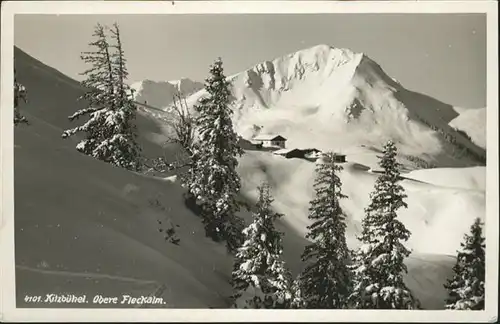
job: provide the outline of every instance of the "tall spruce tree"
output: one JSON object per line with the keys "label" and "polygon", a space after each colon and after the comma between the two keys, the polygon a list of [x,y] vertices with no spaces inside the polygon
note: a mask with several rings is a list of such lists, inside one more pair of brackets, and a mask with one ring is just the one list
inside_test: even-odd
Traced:
{"label": "tall spruce tree", "polygon": [[308,308],[330,309],[345,308],[351,288],[351,278],[348,266],[349,258],[349,251],[346,241],[346,232],[345,215],[339,204],[340,199],[348,198],[342,192],[341,181],[338,175],[343,169],[341,165],[335,163],[333,153],[326,153],[316,168],[316,178],[314,186],[315,192],[315,197],[310,203],[309,213],[308,217],[313,223],[308,227],[309,231],[306,237],[314,242],[306,247],[302,256],[302,260],[309,263],[299,278],[299,282],[303,307]]}
{"label": "tall spruce tree", "polygon": [[113,55],[111,46],[107,40],[103,25],[97,24],[93,35],[97,39],[89,44],[95,51],[82,52],[81,59],[92,67],[81,74],[87,78],[81,83],[88,91],[80,98],[88,104],[87,108],[79,110],[69,117],[70,120],[75,120],[85,115],[90,117],[83,125],[64,131],[62,137],[66,138],[80,132],[86,133],[86,137],[77,146],[77,150],[98,159],[127,169],[138,170],[137,152],[133,134],[133,128],[130,123],[136,110],[132,106],[132,101],[127,98],[124,81],[126,77],[125,63],[121,49],[121,44],[116,46],[120,49],[118,54]]}
{"label": "tall spruce tree", "polygon": [[119,26],[115,23],[111,29],[111,38],[115,42],[111,47],[115,49],[114,53],[110,57],[115,79],[114,84],[115,94],[114,98],[116,111],[114,115],[115,120],[113,124],[114,130],[114,135],[109,141],[109,145],[117,148],[113,157],[115,164],[131,170],[139,170],[141,166],[140,163],[140,149],[137,143],[137,130],[134,121],[137,109],[133,99],[132,88],[126,83],[128,76],[128,71],[126,67],[126,59],[124,53],[120,36]]}
{"label": "tall spruce tree", "polygon": [[87,108],[79,110],[69,117],[70,120],[75,120],[85,115],[89,115],[89,119],[84,125],[65,131],[62,136],[66,138],[80,132],[86,132],[86,139],[82,140],[77,146],[77,150],[85,154],[101,159],[103,158],[98,153],[97,148],[103,140],[110,137],[110,129],[106,127],[106,118],[108,113],[114,109],[113,103],[114,89],[114,79],[110,56],[109,45],[102,25],[97,23],[93,35],[96,39],[88,45],[94,47],[95,51],[82,52],[81,59],[92,67],[80,74],[87,78],[80,83],[88,91],[78,99],[83,100],[88,104]]}
{"label": "tall spruce tree", "polygon": [[272,211],[271,205],[273,200],[270,193],[269,185],[266,183],[258,188],[259,194],[256,210],[253,214],[253,222],[247,227],[243,231],[245,241],[236,254],[232,276],[232,283],[235,292],[233,296],[236,302],[241,302],[240,298],[244,299],[245,308],[290,308],[293,299],[291,275],[280,258],[282,253],[282,234],[275,229],[274,222],[283,215]]}
{"label": "tall spruce tree", "polygon": [[371,202],[365,210],[365,217],[362,221],[362,235],[358,238],[362,244],[354,257],[354,285],[353,292],[349,298],[351,307],[357,308],[380,309],[411,309],[418,308],[418,302],[407,287],[403,280],[403,275],[407,270],[404,260],[411,252],[404,246],[403,242],[408,240],[411,234],[397,218],[397,211],[402,207],[406,208],[404,188],[398,183],[400,179],[399,165],[396,160],[397,150],[394,142],[390,141],[384,146],[384,151],[379,164],[384,170],[375,183],[375,190],[370,194]]}
{"label": "tall spruce tree", "polygon": [[444,285],[448,292],[448,297],[446,301],[446,308],[458,310],[484,310],[485,302],[485,239],[482,233],[482,222],[478,217],[471,227],[471,233],[464,236],[464,240],[461,244],[461,251],[458,251],[457,261],[453,269],[454,273],[453,277]]}
{"label": "tall spruce tree", "polygon": [[28,121],[25,116],[24,116],[20,113],[19,108],[20,101],[27,103],[27,93],[25,88],[22,84],[17,81],[17,72],[15,68],[14,70],[14,125],[17,125],[23,123],[28,123]]}
{"label": "tall spruce tree", "polygon": [[203,211],[202,215],[207,235],[217,241],[225,240],[228,251],[233,252],[241,245],[241,232],[245,224],[235,215],[239,210],[239,205],[237,201],[237,196],[241,189],[240,179],[236,171],[238,163],[237,157],[242,155],[243,151],[239,145],[237,135],[233,128],[231,117],[232,111],[229,106],[230,100],[230,85],[223,72],[222,62],[220,58],[210,67],[210,76],[206,79],[205,88],[208,95],[200,100],[199,104],[194,107],[200,113],[195,122],[196,130],[199,135],[199,144],[195,145],[193,154],[194,158],[192,169],[192,174],[189,178],[188,190],[201,204]]}

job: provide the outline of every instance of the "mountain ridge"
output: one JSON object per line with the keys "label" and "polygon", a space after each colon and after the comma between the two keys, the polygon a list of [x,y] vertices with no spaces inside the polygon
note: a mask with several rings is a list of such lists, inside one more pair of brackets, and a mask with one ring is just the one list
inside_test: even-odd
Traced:
{"label": "mountain ridge", "polygon": [[204,84],[187,78],[182,78],[178,80],[162,81],[157,81],[146,79],[132,84],[131,87],[134,91],[134,99],[138,102],[147,104],[160,109],[165,108],[173,102],[174,96],[180,94],[184,95],[189,95],[203,88]]}
{"label": "mountain ridge", "polygon": [[[427,162],[445,166],[454,166],[457,162],[457,152],[465,151],[467,156],[461,160],[460,166],[484,164],[485,151],[453,128],[448,124],[459,115],[452,106],[426,95],[406,89],[403,85],[385,73],[381,66],[365,54],[321,44],[259,63],[250,68],[227,77],[232,84],[231,101],[234,110],[233,121],[236,130],[245,140],[257,135],[256,129],[269,133],[279,133],[287,138],[292,147],[314,146],[326,150],[365,146],[380,147],[388,138],[400,143],[404,155],[424,157]],[[186,98],[189,105],[193,106],[207,93],[202,89]]]}

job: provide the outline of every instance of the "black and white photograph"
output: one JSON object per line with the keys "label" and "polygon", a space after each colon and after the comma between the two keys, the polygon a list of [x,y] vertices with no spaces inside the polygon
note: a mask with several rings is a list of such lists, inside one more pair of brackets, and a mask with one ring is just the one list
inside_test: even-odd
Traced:
{"label": "black and white photograph", "polygon": [[[6,322],[15,319],[78,321],[94,316],[101,320],[170,320],[169,311],[176,311],[175,320],[258,320],[281,321],[314,320],[316,311],[319,321],[390,320],[394,313],[401,319],[496,321],[498,312],[498,75],[497,4],[492,1],[368,3],[317,4],[309,7],[308,2],[196,2],[197,6],[169,1],[14,2],[2,6],[1,198],[1,315]],[[370,313],[365,310],[396,310],[392,312]],[[274,317],[263,309],[281,311]]]}

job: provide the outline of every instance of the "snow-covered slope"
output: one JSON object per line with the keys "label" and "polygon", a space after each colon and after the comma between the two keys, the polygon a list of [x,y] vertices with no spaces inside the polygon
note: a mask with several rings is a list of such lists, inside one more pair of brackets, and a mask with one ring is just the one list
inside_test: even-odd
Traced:
{"label": "snow-covered slope", "polygon": [[172,81],[159,81],[145,80],[132,84],[131,86],[134,91],[134,97],[137,102],[146,103],[151,106],[161,109],[166,107],[173,102],[173,96],[180,93],[186,96],[198,91],[203,88],[203,83],[198,82],[185,78]]}
{"label": "snow-covered slope", "polygon": [[[60,293],[86,294],[90,298],[97,294],[108,296],[120,296],[124,294],[139,296],[152,294],[164,284],[166,289],[161,296],[168,303],[159,307],[227,307],[225,297],[230,291],[226,276],[232,264],[221,247],[206,239],[198,218],[184,206],[179,188],[175,185],[141,176],[119,169],[84,156],[75,151],[73,141],[61,141],[59,129],[32,114],[26,113],[32,125],[16,128],[15,135],[15,237],[17,299],[19,307],[26,306],[22,296],[39,294],[44,296],[46,292]],[[173,224],[180,240],[179,246],[166,242],[159,230],[158,219],[165,225]]]}
{"label": "snow-covered slope", "polygon": [[[28,89],[29,103],[20,108],[31,124],[16,127],[14,136],[15,200],[15,220],[17,300],[20,306],[26,307],[22,297],[27,294],[68,293],[93,295],[119,296],[123,293],[148,296],[165,283],[164,297],[167,304],[159,307],[227,307],[225,297],[230,291],[226,276],[232,264],[223,248],[206,239],[198,218],[183,204],[182,193],[176,185],[134,174],[79,154],[75,149],[76,139],[63,140],[60,133],[71,124],[66,118],[80,105],[75,101],[83,92],[78,83],[15,48],[15,63],[19,79]],[[176,230],[181,241],[179,246],[165,242],[159,230],[158,220],[177,225]],[[155,122],[140,115],[138,119],[139,128],[147,135],[159,132]],[[143,136],[142,146],[158,152],[160,148]],[[165,210],[155,207],[156,199]]]}
{"label": "snow-covered slope", "polygon": [[[479,164],[478,159],[467,155],[457,159],[457,151],[464,148],[479,156],[484,156],[484,151],[447,124],[459,114],[451,106],[424,95],[407,90],[400,84],[385,74],[380,66],[364,54],[323,45],[318,45],[269,61],[262,62],[247,70],[229,77],[233,86],[234,124],[238,133],[249,140],[260,126],[260,133],[278,133],[287,138],[289,147],[315,147],[319,149],[343,151],[347,153],[374,153],[369,147],[380,148],[385,141],[391,138],[400,144],[400,150],[403,155],[417,156],[439,166],[465,166]],[[187,99],[192,105],[206,93],[202,89]],[[460,147],[449,142],[452,137]]]}
{"label": "snow-covered slope", "polygon": [[449,124],[453,128],[463,132],[471,138],[472,142],[481,147],[486,149],[486,108],[479,108],[477,109],[463,109],[458,111],[460,115],[453,119]]}
{"label": "snow-covered slope", "polygon": [[[475,217],[485,218],[485,167],[472,168],[441,169],[419,170],[403,176],[407,179],[401,182],[406,190],[408,207],[400,212],[401,220],[413,234],[408,244],[416,253],[454,255],[460,244],[463,234],[467,232]],[[248,151],[241,159],[239,173],[242,177],[243,188],[247,192],[255,192],[255,188],[261,181],[266,180],[272,185],[275,196],[275,205],[278,211],[287,215],[286,219],[299,233],[304,234],[309,223],[307,218],[309,202],[313,197],[314,163],[300,159],[288,159],[265,152]],[[355,162],[347,162],[340,177],[343,184],[343,191],[349,198],[342,202],[343,207],[348,216],[348,242],[351,247],[357,246],[356,236],[360,233],[360,223],[369,202],[369,194],[373,189],[377,174],[369,172],[369,168]],[[434,240],[428,240],[429,237],[439,238],[439,244]],[[454,179],[455,176],[464,180]]]}
{"label": "snow-covered slope", "polygon": [[486,167],[471,167],[467,168],[440,168],[421,170],[415,170],[404,175],[407,178],[429,183],[438,186],[452,188],[457,188],[480,191],[485,191],[486,185]]}
{"label": "snow-covered slope", "polygon": [[[408,195],[407,202],[409,207],[400,212],[400,219],[412,233],[408,246],[414,250],[407,262],[409,273],[405,280],[409,286],[419,297],[427,308],[442,307],[446,292],[442,285],[450,274],[454,261],[453,257],[463,237],[476,217],[485,218],[485,197],[484,188],[476,190],[453,188],[409,179],[402,182]],[[249,197],[255,199],[257,195],[256,188],[263,180],[271,184],[275,200],[273,204],[277,211],[286,215],[283,220],[303,236],[310,222],[307,218],[309,203],[313,195],[314,163],[299,159],[288,159],[265,152],[247,151],[240,160],[238,171],[242,178],[243,192]],[[344,193],[349,197],[341,203],[347,215],[347,239],[349,247],[356,248],[359,244],[355,236],[360,234],[361,220],[364,215],[364,208],[369,204],[369,195],[374,185],[376,174],[370,173],[368,167],[348,161],[341,175]],[[460,174],[461,168],[453,169],[455,175]],[[440,169],[436,169],[430,176],[438,174]],[[421,170],[421,175],[433,170]]]}

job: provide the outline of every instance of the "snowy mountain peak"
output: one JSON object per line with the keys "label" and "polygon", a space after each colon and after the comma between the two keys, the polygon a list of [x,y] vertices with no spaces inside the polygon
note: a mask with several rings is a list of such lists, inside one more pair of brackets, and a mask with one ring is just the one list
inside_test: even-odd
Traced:
{"label": "snowy mountain peak", "polygon": [[315,46],[314,46],[297,51],[276,59],[275,61],[285,60],[288,59],[295,60],[305,65],[312,64],[319,64],[327,62],[329,60],[335,60],[341,62],[345,62],[353,60],[358,58],[364,54],[360,53],[356,53],[348,49],[344,48],[338,48],[324,44],[320,44]]}
{"label": "snowy mountain peak", "polygon": [[[324,76],[329,75],[340,67],[349,63],[356,66],[361,60],[364,54],[360,53],[355,53],[347,49],[339,48],[335,48],[327,45],[321,44],[279,57],[271,61],[265,61],[257,64],[246,72],[248,85],[251,85],[256,75],[260,76],[269,75],[267,84],[271,89],[278,85],[278,90],[280,86],[283,90],[287,88],[287,83],[306,78],[310,74],[320,74]],[[236,80],[240,74],[233,76],[229,79]]]}
{"label": "snowy mountain peak", "polygon": [[[456,160],[457,145],[448,143],[457,140],[461,146],[474,151],[477,156],[482,155],[484,151],[456,132],[447,124],[459,114],[451,106],[424,95],[405,89],[401,83],[385,73],[380,65],[363,53],[357,53],[347,49],[320,44],[259,63],[248,69],[228,77],[232,85],[233,124],[239,135],[248,140],[258,134],[271,133],[281,135],[288,139],[287,147],[313,147],[323,150],[356,150],[360,147],[381,147],[389,138],[400,144],[401,154],[409,156],[440,156],[440,160],[447,164]],[[188,104],[193,105],[207,93],[203,89],[187,98]],[[476,156],[463,163],[476,163]]]}
{"label": "snowy mountain peak", "polygon": [[335,60],[341,62],[347,62],[358,58],[364,54],[360,53],[356,53],[348,49],[344,48],[338,48],[323,44],[321,44],[309,48],[303,49],[289,55],[289,56],[296,57],[302,60],[304,63],[309,62],[321,63],[325,62],[329,60]]}

